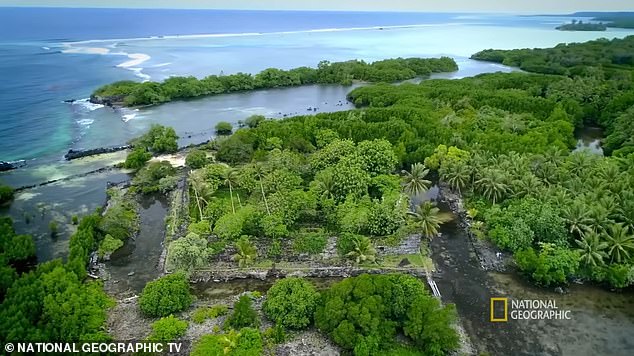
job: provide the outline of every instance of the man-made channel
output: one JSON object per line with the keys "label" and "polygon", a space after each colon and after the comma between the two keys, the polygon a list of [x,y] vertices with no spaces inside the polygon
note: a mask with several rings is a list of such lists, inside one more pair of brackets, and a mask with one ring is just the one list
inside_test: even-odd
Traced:
{"label": "man-made channel", "polygon": [[123,247],[113,253],[110,261],[105,263],[106,271],[109,276],[108,289],[110,293],[120,294],[128,291],[134,294],[138,294],[148,282],[158,277],[160,273],[158,268],[159,258],[162,251],[162,245],[165,234],[165,219],[167,212],[167,204],[163,198],[151,196],[141,198],[139,214],[140,218],[140,231],[135,237],[127,240]]}
{"label": "man-made channel", "polygon": [[[436,266],[439,277],[435,278],[444,302],[455,303],[462,323],[477,352],[495,355],[630,355],[634,347],[631,332],[634,328],[634,289],[621,292],[610,292],[597,286],[572,284],[560,294],[553,289],[539,288],[531,285],[514,271],[508,273],[488,272],[482,267],[476,251],[470,238],[457,219],[441,226],[442,235],[431,242],[432,258]],[[505,322],[490,322],[490,301],[491,297],[504,297],[516,300],[531,300],[554,301],[559,310],[570,310],[571,320],[509,320]],[[446,204],[441,203],[440,207],[448,211]]]}

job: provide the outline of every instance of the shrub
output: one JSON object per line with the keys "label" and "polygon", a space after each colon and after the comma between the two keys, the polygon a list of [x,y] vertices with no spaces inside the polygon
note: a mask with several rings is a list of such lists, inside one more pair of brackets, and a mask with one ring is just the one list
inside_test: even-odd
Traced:
{"label": "shrub", "polygon": [[113,238],[110,234],[107,234],[101,242],[99,246],[98,253],[99,257],[102,258],[111,254],[123,246],[124,242],[118,239]]}
{"label": "shrub", "polygon": [[265,120],[265,117],[261,115],[253,115],[245,119],[245,124],[250,128],[254,128],[258,126],[261,122]]}
{"label": "shrub", "polygon": [[235,240],[241,236],[244,223],[244,216],[239,213],[234,214],[230,213],[225,215],[218,219],[213,230],[215,234],[222,239]]}
{"label": "shrub", "polygon": [[193,149],[187,154],[185,163],[189,167],[193,169],[197,169],[201,168],[206,165],[207,161],[208,161],[206,153],[204,151],[196,149]]}
{"label": "shrub", "polygon": [[56,236],[58,232],[58,225],[56,221],[51,221],[49,224],[49,228],[51,236]]}
{"label": "shrub", "polygon": [[125,161],[123,164],[123,168],[135,169],[139,169],[143,167],[152,157],[151,153],[148,152],[145,148],[141,147],[136,147],[128,154]]}
{"label": "shrub", "polygon": [[363,236],[349,233],[341,233],[337,240],[337,247],[338,253],[342,256],[344,256],[353,250],[355,246],[355,242],[363,238]]}
{"label": "shrub", "polygon": [[521,271],[527,275],[538,284],[546,286],[561,284],[566,283],[568,279],[575,274],[579,266],[579,252],[559,247],[552,244],[542,243],[541,251],[537,252],[532,248],[520,250],[514,255],[517,264]]}
{"label": "shrub", "polygon": [[188,281],[184,273],[177,273],[168,275],[147,283],[143,290],[139,299],[139,305],[142,312],[148,316],[157,317],[166,316],[186,309],[192,303],[193,298],[189,290]]}
{"label": "shrub", "polygon": [[260,323],[259,317],[257,313],[253,308],[252,301],[250,297],[246,295],[242,295],[239,300],[234,306],[233,313],[226,319],[225,327],[229,327],[235,329],[240,329],[246,327],[252,327],[256,328],[259,327]]}
{"label": "shrub", "polygon": [[302,253],[307,253],[312,255],[317,254],[323,252],[327,244],[328,240],[327,236],[321,231],[316,232],[307,232],[299,233],[295,238],[293,242],[293,248],[295,252]]}
{"label": "shrub", "polygon": [[1,205],[8,202],[12,200],[14,196],[14,192],[12,188],[8,186],[0,184],[0,205]]}
{"label": "shrub", "polygon": [[116,239],[125,240],[133,235],[138,229],[138,215],[134,206],[130,202],[119,200],[120,198],[114,198],[114,203],[109,207],[104,216],[99,227],[102,231]]}
{"label": "shrub", "polygon": [[286,278],[277,281],[267,292],[267,297],[264,303],[263,309],[266,315],[277,324],[288,328],[297,329],[305,328],[311,324],[314,312],[316,308],[319,296],[313,285],[309,282],[300,278]]}
{"label": "shrub", "polygon": [[153,124],[147,133],[131,142],[136,147],[140,147],[145,148],[146,151],[151,151],[158,154],[165,153],[172,153],[178,151],[178,145],[177,141],[179,137],[176,134],[174,129],[170,127],[166,127],[158,124]]}
{"label": "shrub", "polygon": [[195,310],[192,316],[192,321],[198,324],[202,323],[206,320],[215,318],[226,315],[228,312],[228,307],[223,304],[219,304],[211,307],[202,307]]}
{"label": "shrub", "polygon": [[186,331],[188,327],[188,321],[180,320],[171,315],[170,316],[162,318],[152,324],[152,332],[148,338],[149,341],[160,342],[167,342],[175,340],[185,335]]}
{"label": "shrub", "polygon": [[160,191],[166,191],[172,188],[177,183],[177,178],[173,176],[176,174],[176,169],[167,161],[163,161],[161,162],[153,162],[147,165],[143,168],[139,170],[133,180],[133,184],[141,189],[141,192],[145,194]]}
{"label": "shrub", "polygon": [[231,124],[227,122],[222,121],[217,123],[215,127],[216,133],[218,135],[222,135],[226,136],[227,135],[231,135],[233,128]]}
{"label": "shrub", "polygon": [[207,247],[208,243],[206,238],[200,236],[194,233],[189,233],[184,237],[171,242],[168,247],[166,262],[168,270],[173,271],[177,270],[190,271],[205,266],[212,251]]}
{"label": "shrub", "polygon": [[211,334],[202,336],[200,340],[194,345],[191,356],[223,356],[228,355],[251,356],[257,356],[261,355],[263,351],[262,338],[258,330],[253,328],[244,328],[237,332],[233,330],[226,334]]}

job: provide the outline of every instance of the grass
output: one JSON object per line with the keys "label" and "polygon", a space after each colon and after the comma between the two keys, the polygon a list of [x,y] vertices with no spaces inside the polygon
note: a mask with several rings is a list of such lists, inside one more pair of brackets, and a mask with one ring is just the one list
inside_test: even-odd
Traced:
{"label": "grass", "polygon": [[382,261],[380,265],[382,267],[389,267],[393,268],[398,267],[402,260],[407,259],[411,264],[404,267],[416,267],[429,269],[433,269],[433,263],[431,259],[427,256],[423,256],[420,254],[405,254],[401,255],[393,255],[385,256]]}

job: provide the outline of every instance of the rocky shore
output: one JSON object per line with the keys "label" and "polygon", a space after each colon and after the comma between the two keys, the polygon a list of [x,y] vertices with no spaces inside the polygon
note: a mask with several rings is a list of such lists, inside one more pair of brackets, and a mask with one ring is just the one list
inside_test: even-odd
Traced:
{"label": "rocky shore", "polygon": [[70,160],[96,155],[116,152],[124,150],[131,148],[131,145],[122,145],[124,146],[104,147],[99,148],[84,150],[75,150],[71,149],[66,153],[64,157],[66,160]]}
{"label": "rocky shore", "polygon": [[89,101],[94,104],[98,104],[107,106],[112,107],[118,107],[123,106],[123,102],[125,98],[125,95],[114,96],[100,97],[102,96],[91,95]]}

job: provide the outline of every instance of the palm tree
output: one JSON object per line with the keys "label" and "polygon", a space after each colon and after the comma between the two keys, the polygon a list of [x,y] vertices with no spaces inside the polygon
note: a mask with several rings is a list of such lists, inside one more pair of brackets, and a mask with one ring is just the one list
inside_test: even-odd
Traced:
{"label": "palm tree", "polygon": [[426,201],[417,206],[415,212],[407,212],[413,219],[415,223],[421,229],[424,236],[430,238],[438,234],[441,225],[451,219],[451,215],[443,213],[435,206],[435,204],[429,201]]}
{"label": "palm tree", "polygon": [[236,169],[232,168],[228,168],[224,173],[224,184],[228,186],[230,190],[230,193],[232,208],[233,213],[235,214],[235,206],[233,198],[233,185],[237,185],[239,177],[238,172]]}
{"label": "palm tree", "polygon": [[376,262],[376,251],[369,238],[364,236],[355,237],[353,241],[354,247],[346,256],[354,260],[357,264],[368,261],[372,263]]}
{"label": "palm tree", "polygon": [[267,213],[269,216],[271,214],[263,187],[262,180],[262,175],[263,177],[265,171],[264,166],[262,163],[258,162],[254,164],[254,170],[258,178],[259,183],[261,190],[261,194],[263,198],[265,205]]}
{"label": "palm tree", "polygon": [[429,188],[431,181],[425,179],[429,172],[422,163],[414,163],[411,167],[411,172],[407,172],[406,170],[403,170],[402,173],[404,175],[402,179],[403,183],[403,187],[404,191],[408,193],[413,195],[417,195],[425,191]]}
{"label": "palm tree", "polygon": [[512,182],[512,187],[511,189],[513,196],[518,197],[533,196],[533,197],[538,195],[543,185],[540,179],[533,174],[529,173]]}
{"label": "palm tree", "polygon": [[629,228],[620,223],[610,225],[609,230],[605,235],[608,247],[608,254],[611,258],[611,262],[622,263],[627,262],[632,256],[632,252],[634,252],[634,236],[629,233]]}
{"label": "palm tree", "polygon": [[236,252],[237,253],[233,255],[232,259],[237,262],[240,268],[246,267],[254,263],[257,256],[257,250],[253,243],[249,241],[248,237],[242,236],[235,244]]}
{"label": "palm tree", "polygon": [[596,204],[591,206],[588,212],[590,221],[589,226],[592,230],[598,232],[605,231],[607,226],[613,222],[609,218],[609,212],[601,205]]}
{"label": "palm tree", "polygon": [[198,171],[190,171],[189,176],[189,182],[194,194],[199,213],[200,220],[203,220],[203,205],[207,205],[208,203],[207,199],[213,192],[211,187],[205,180],[202,172]]}
{"label": "palm tree", "polygon": [[331,172],[332,171],[323,171],[315,177],[315,182],[318,194],[323,198],[327,199],[333,197],[334,192],[335,188],[335,181]]}
{"label": "palm tree", "polygon": [[464,189],[469,182],[471,176],[471,172],[468,166],[464,163],[456,163],[450,164],[441,167],[440,172],[441,178],[448,183],[451,188],[457,190],[460,194],[462,189]]}
{"label": "palm tree", "polygon": [[574,154],[570,155],[568,163],[569,168],[570,172],[578,176],[582,177],[586,175],[590,170],[592,166],[594,159],[593,155],[584,151],[579,152],[575,152]]}
{"label": "palm tree", "polygon": [[566,156],[566,152],[560,148],[556,146],[551,146],[545,151],[544,156],[545,161],[555,164],[557,166],[559,166],[565,157]]}
{"label": "palm tree", "polygon": [[563,212],[564,216],[563,217],[565,221],[569,227],[569,232],[572,234],[576,233],[577,235],[582,236],[587,232],[593,230],[590,228],[592,220],[586,207],[581,201],[576,201],[572,204],[564,207]]}
{"label": "palm tree", "polygon": [[488,168],[483,170],[483,173],[481,178],[475,182],[476,187],[478,188],[485,198],[491,200],[494,204],[498,201],[504,198],[509,191],[509,187],[507,183],[507,178],[504,172],[497,169]]}
{"label": "palm tree", "polygon": [[594,266],[603,265],[604,259],[608,257],[607,253],[604,251],[608,246],[607,242],[601,241],[599,234],[592,231],[584,235],[581,240],[574,240],[579,247],[580,255],[580,260],[587,266]]}

